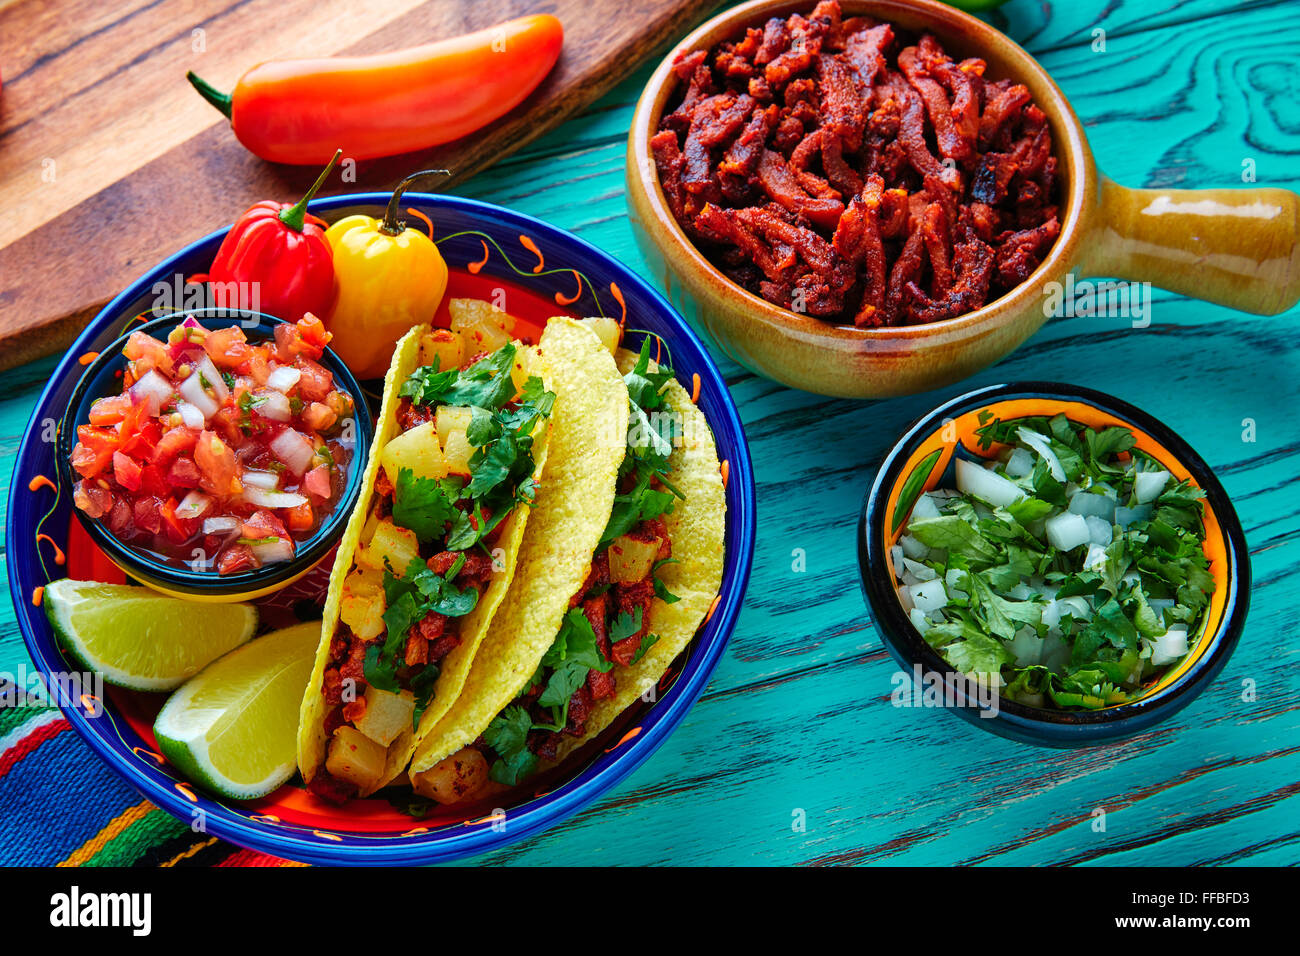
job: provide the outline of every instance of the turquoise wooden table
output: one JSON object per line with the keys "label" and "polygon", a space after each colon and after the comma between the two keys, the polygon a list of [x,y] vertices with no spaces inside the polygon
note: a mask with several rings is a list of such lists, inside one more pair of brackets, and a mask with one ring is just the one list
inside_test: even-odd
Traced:
{"label": "turquoise wooden table", "polygon": [[[1128,319],[1057,318],[1002,364],[943,391],[877,403],[829,400],[788,390],[722,362],[751,443],[758,488],[759,536],[748,600],[728,653],[701,702],[658,754],[610,796],[558,829],[477,861],[496,864],[949,864],[1294,864],[1300,860],[1300,669],[1296,605],[1300,602],[1300,487],[1294,476],[1300,444],[1300,357],[1293,313],[1272,318],[1249,316],[1154,290],[1151,326],[1136,330]],[[1256,575],[1251,613],[1239,648],[1219,678],[1195,703],[1155,731],[1122,743],[1075,752],[1045,751],[1001,740],[940,711],[891,707],[893,665],[868,619],[856,582],[855,523],[864,492],[885,452],[910,421],[968,386],[1030,378],[1070,381],[1112,393],[1167,421],[1214,467],[1241,514]],[[1258,184],[1300,189],[1300,4],[1280,1],[1162,0],[1096,3],[1015,0],[988,18],[1028,48],[1054,76],[1085,123],[1101,170],[1130,186],[1234,186],[1251,169]],[[509,206],[574,231],[643,272],[622,199],[624,144],[632,106],[653,64],[647,64],[594,108],[459,189],[462,194]],[[11,460],[37,394],[54,364],[46,359],[0,376],[0,454]],[[0,607],[0,670],[14,671],[27,658],[10,606]]]}

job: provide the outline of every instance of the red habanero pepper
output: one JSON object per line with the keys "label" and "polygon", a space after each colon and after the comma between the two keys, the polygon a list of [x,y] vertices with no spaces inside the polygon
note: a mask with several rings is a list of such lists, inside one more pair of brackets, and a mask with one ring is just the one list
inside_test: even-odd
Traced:
{"label": "red habanero pepper", "polygon": [[342,153],[339,149],[304,197],[294,205],[267,200],[254,204],[237,220],[221,244],[207,278],[213,284],[236,283],[240,285],[216,290],[218,301],[247,307],[253,301],[260,311],[294,323],[308,313],[327,318],[334,302],[335,286],[332,251],[325,237],[326,222],[306,213],[306,207],[334,167]]}

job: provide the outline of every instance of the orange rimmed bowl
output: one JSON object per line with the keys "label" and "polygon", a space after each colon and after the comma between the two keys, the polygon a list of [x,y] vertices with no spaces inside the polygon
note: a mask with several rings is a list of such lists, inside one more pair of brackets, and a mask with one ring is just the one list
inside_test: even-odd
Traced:
{"label": "orange rimmed bowl", "polygon": [[901,327],[862,329],[829,323],[776,306],[736,285],[701,254],[674,219],[661,190],[649,142],[680,83],[671,66],[678,54],[710,48],[770,19],[811,12],[814,0],[752,0],[712,18],[680,42],[656,69],[639,100],[629,134],[626,173],[629,214],[640,249],[671,300],[734,359],[757,373],[798,389],[837,397],[878,398],[914,393],[956,382],[1001,359],[1028,339],[1049,317],[1068,273],[1151,283],[1175,292],[1259,314],[1282,313],[1300,299],[1300,195],[1281,189],[1146,190],[1121,187],[1098,172],[1080,121],[1053,80],[1031,56],[1007,36],[978,19],[935,0],[840,0],[844,16],[868,15],[913,33],[932,32],[955,57],[983,57],[991,78],[1010,77],[1026,85],[1049,120],[1057,158],[1061,234],[1039,267],[1019,287],[976,311],[938,322]]}
{"label": "orange rimmed bowl", "polygon": [[[1239,641],[1249,606],[1251,575],[1249,555],[1240,522],[1227,495],[1207,463],[1169,427],[1134,406],[1098,391],[1058,383],[1028,382],[985,387],[947,401],[913,425],[887,455],[866,498],[859,524],[859,560],[863,592],[885,647],[906,673],[951,689],[957,705],[949,708],[978,727],[1021,742],[1060,747],[1084,746],[1143,732],[1189,704],[1221,670]],[[1174,476],[1204,490],[1205,550],[1215,588],[1188,654],[1147,687],[1136,700],[1092,711],[1069,711],[1033,707],[1003,698],[970,693],[954,668],[935,652],[911,623],[899,597],[891,552],[920,493],[942,486],[955,487],[954,460],[959,448],[976,458],[989,458],[998,448],[980,449],[977,431],[990,414],[1003,420],[1061,414],[1095,429],[1118,425],[1132,430],[1138,447],[1156,459]]]}

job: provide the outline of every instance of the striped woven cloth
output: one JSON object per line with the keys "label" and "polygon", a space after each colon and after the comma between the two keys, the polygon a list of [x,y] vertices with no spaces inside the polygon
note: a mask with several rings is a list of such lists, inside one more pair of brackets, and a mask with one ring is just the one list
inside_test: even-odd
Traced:
{"label": "striped woven cloth", "polygon": [[55,708],[33,704],[18,696],[23,705],[0,709],[0,864],[39,866],[294,866],[299,864],[241,848],[191,828],[143,799],[98,759]]}

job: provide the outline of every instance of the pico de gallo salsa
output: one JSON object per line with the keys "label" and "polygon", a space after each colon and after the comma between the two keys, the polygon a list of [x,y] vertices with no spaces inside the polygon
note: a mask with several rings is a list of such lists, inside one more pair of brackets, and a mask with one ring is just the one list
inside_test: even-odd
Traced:
{"label": "pico de gallo salsa", "polygon": [[141,330],[130,335],[122,351],[127,360],[121,393],[97,399],[90,407],[87,423],[79,426],[70,464],[79,478],[73,489],[74,504],[91,518],[102,521],[117,539],[170,564],[227,575],[293,559],[298,544],[312,537],[343,495],[356,440],[354,400],[319,361],[331,337],[318,318],[308,313],[297,323],[277,324],[273,338],[252,344],[240,326],[210,330],[189,316],[162,341]]}

